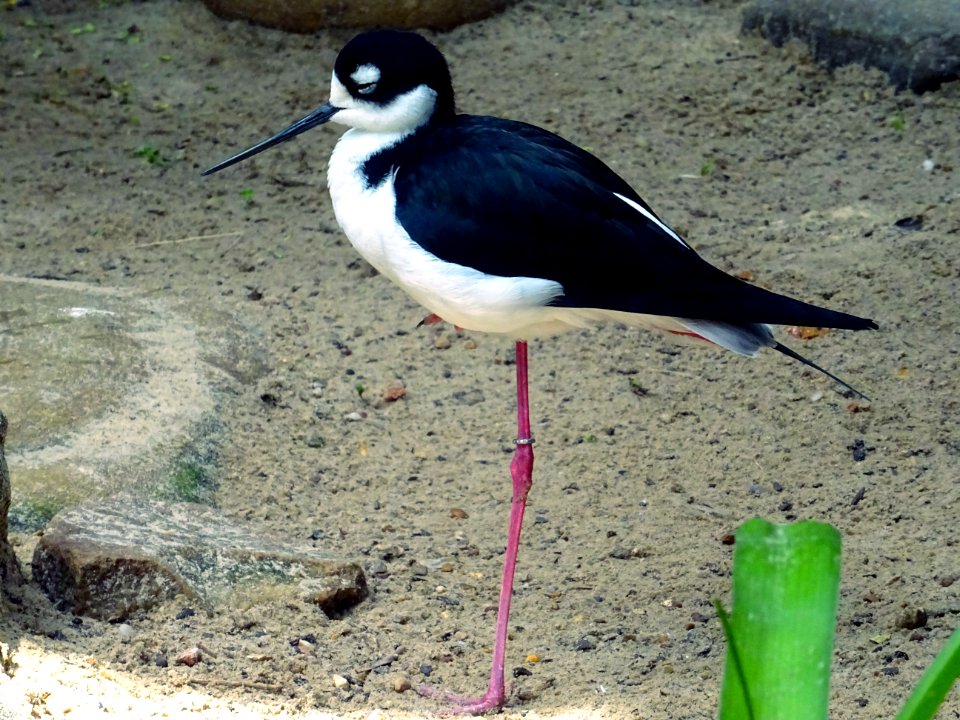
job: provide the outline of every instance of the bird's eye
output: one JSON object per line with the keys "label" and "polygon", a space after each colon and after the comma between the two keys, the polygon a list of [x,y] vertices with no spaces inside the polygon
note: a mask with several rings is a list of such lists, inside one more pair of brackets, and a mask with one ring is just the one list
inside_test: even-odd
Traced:
{"label": "bird's eye", "polygon": [[370,64],[361,64],[350,74],[350,78],[356,86],[358,95],[370,95],[376,90],[377,84],[381,78],[381,71],[376,65]]}

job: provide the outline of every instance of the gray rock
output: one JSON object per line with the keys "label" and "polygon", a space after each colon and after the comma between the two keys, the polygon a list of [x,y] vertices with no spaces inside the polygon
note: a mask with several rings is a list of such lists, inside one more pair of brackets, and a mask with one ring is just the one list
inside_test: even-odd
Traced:
{"label": "gray rock", "polygon": [[253,603],[305,601],[316,604],[329,615],[338,615],[362,600],[367,594],[365,575],[359,566],[312,550],[266,539],[256,529],[241,526],[211,508],[191,503],[149,502],[119,498],[109,501],[80,506],[57,515],[37,545],[33,558],[33,577],[59,609],[104,620],[123,620],[138,612],[147,611],[178,596],[207,608],[246,606]]}
{"label": "gray rock", "polygon": [[779,48],[787,39],[795,38],[807,43],[815,57],[829,68],[855,63],[884,70],[898,89],[910,88],[917,93],[935,89],[942,84],[960,77],[960,3],[955,0],[913,0],[907,3],[896,0],[753,0],[745,10],[743,28],[745,32],[757,29]]}
{"label": "gray rock", "polygon": [[16,421],[8,439],[8,461],[16,474],[9,520],[12,530],[33,531],[43,527],[56,512],[82,502],[135,488],[146,494],[167,499],[197,501],[211,489],[220,432],[216,409],[237,385],[252,383],[268,369],[267,360],[251,333],[230,318],[217,317],[205,310],[179,307],[170,298],[142,297],[128,291],[76,283],[0,275],[0,393],[5,409]]}
{"label": "gray rock", "polygon": [[16,557],[8,541],[8,513],[11,501],[11,488],[8,469],[5,459],[4,447],[8,424],[8,420],[0,409],[0,603],[7,587],[21,584],[23,579]]}
{"label": "gray rock", "polygon": [[378,27],[450,29],[458,25],[478,20],[501,11],[517,0],[406,0],[402,3],[395,0],[354,0],[347,2],[340,0],[203,0],[204,4],[217,15],[229,19],[244,19],[263,25],[301,33],[311,33],[326,27]]}

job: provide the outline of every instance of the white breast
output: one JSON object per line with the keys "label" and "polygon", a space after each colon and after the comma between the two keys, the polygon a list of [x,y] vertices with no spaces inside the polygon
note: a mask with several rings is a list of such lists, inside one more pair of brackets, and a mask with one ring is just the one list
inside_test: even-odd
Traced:
{"label": "white breast", "polygon": [[518,337],[551,334],[585,323],[566,310],[547,306],[549,302],[562,294],[562,286],[546,279],[501,277],[486,274],[465,266],[442,261],[415,243],[397,220],[395,211],[394,172],[377,187],[366,187],[361,166],[371,155],[402,140],[405,133],[378,133],[351,129],[342,136],[331,157],[328,174],[328,184],[338,222],[357,251],[378,271],[395,282],[419,303],[448,322],[466,329],[507,334]]}

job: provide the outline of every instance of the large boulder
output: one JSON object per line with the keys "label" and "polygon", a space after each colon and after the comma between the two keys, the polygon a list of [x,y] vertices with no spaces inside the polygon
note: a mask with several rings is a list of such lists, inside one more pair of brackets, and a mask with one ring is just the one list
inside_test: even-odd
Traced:
{"label": "large boulder", "polygon": [[329,616],[339,615],[367,596],[366,578],[359,565],[311,549],[266,539],[257,529],[231,520],[212,508],[193,503],[162,502],[128,498],[118,498],[83,505],[58,513],[37,544],[32,561],[34,579],[59,609],[104,620],[121,620],[177,598],[209,609],[240,606],[263,598],[315,605]]}
{"label": "large boulder", "polygon": [[960,3],[956,0],[913,0],[907,3],[896,0],[753,0],[744,11],[743,31],[758,30],[778,47],[791,37],[807,43],[816,59],[830,68],[855,63],[878,68],[888,73],[891,81],[899,89],[909,88],[917,92],[937,89],[942,83],[960,78]]}
{"label": "large boulder", "polygon": [[377,27],[449,29],[462,24],[478,20],[501,11],[516,0],[371,0],[348,2],[341,0],[203,0],[206,6],[219,16],[229,19],[244,19],[259,24],[299,33],[310,33],[326,27]]}
{"label": "large boulder", "polygon": [[8,469],[5,459],[4,446],[8,426],[8,422],[4,414],[0,410],[0,599],[2,597],[6,588],[13,585],[18,585],[22,583],[22,575],[14,552],[8,541],[8,513],[11,501],[11,488]]}
{"label": "large boulder", "polygon": [[212,493],[216,482],[219,446],[224,438],[219,409],[269,370],[268,360],[257,339],[257,330],[212,309],[124,289],[61,281],[0,275],[0,400],[15,422],[9,433],[9,459],[16,467],[16,483],[7,520],[12,531],[28,533],[42,529],[58,511],[86,501],[126,492],[167,499],[203,501]]}

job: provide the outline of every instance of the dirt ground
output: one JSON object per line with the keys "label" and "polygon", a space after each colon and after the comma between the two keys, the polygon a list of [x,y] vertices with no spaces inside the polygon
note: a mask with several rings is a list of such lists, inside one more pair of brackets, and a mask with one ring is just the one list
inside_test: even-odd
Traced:
{"label": "dirt ground", "polygon": [[[881,331],[781,339],[863,390],[873,402],[855,401],[823,377],[770,352],[752,360],[687,346],[616,326],[531,342],[531,395],[537,462],[514,602],[507,671],[522,667],[504,716],[538,718],[709,718],[716,715],[725,644],[710,601],[729,600],[731,548],[721,540],[747,518],[827,520],[843,533],[844,555],[831,704],[833,718],[890,718],[960,619],[960,423],[957,315],[960,282],[960,86],[920,97],[894,93],[880,73],[854,67],[827,74],[798,45],[779,50],[739,33],[739,2],[543,2],[522,2],[498,17],[434,37],[452,65],[461,111],[510,117],[542,125],[593,151],[620,173],[712,263],[776,290],[878,320]],[[271,371],[222,407],[225,441],[216,504],[271,536],[328,549],[365,563],[372,597],[341,619],[329,620],[310,607],[269,602],[179,618],[182,602],[129,621],[129,629],[58,613],[32,588],[0,624],[14,667],[0,678],[0,717],[95,717],[426,717],[439,705],[403,689],[404,680],[472,693],[485,687],[510,492],[507,468],[515,424],[511,341],[437,326],[415,329],[424,312],[361,261],[335,225],[323,174],[338,130],[323,128],[225,173],[202,179],[199,171],[290,123],[325,100],[332,62],[351,30],[299,36],[219,20],[196,3],[160,0],[45,15],[41,5],[2,11],[0,271],[136,289],[187,309],[214,308],[246,323],[270,353]],[[192,668],[175,664],[176,655],[200,642],[206,659]],[[918,607],[929,615],[925,628],[901,627]],[[36,538],[14,537],[24,564]],[[956,690],[940,717],[960,718]],[[385,403],[383,392],[399,383],[406,397]],[[334,674],[353,682],[337,689]]]}

